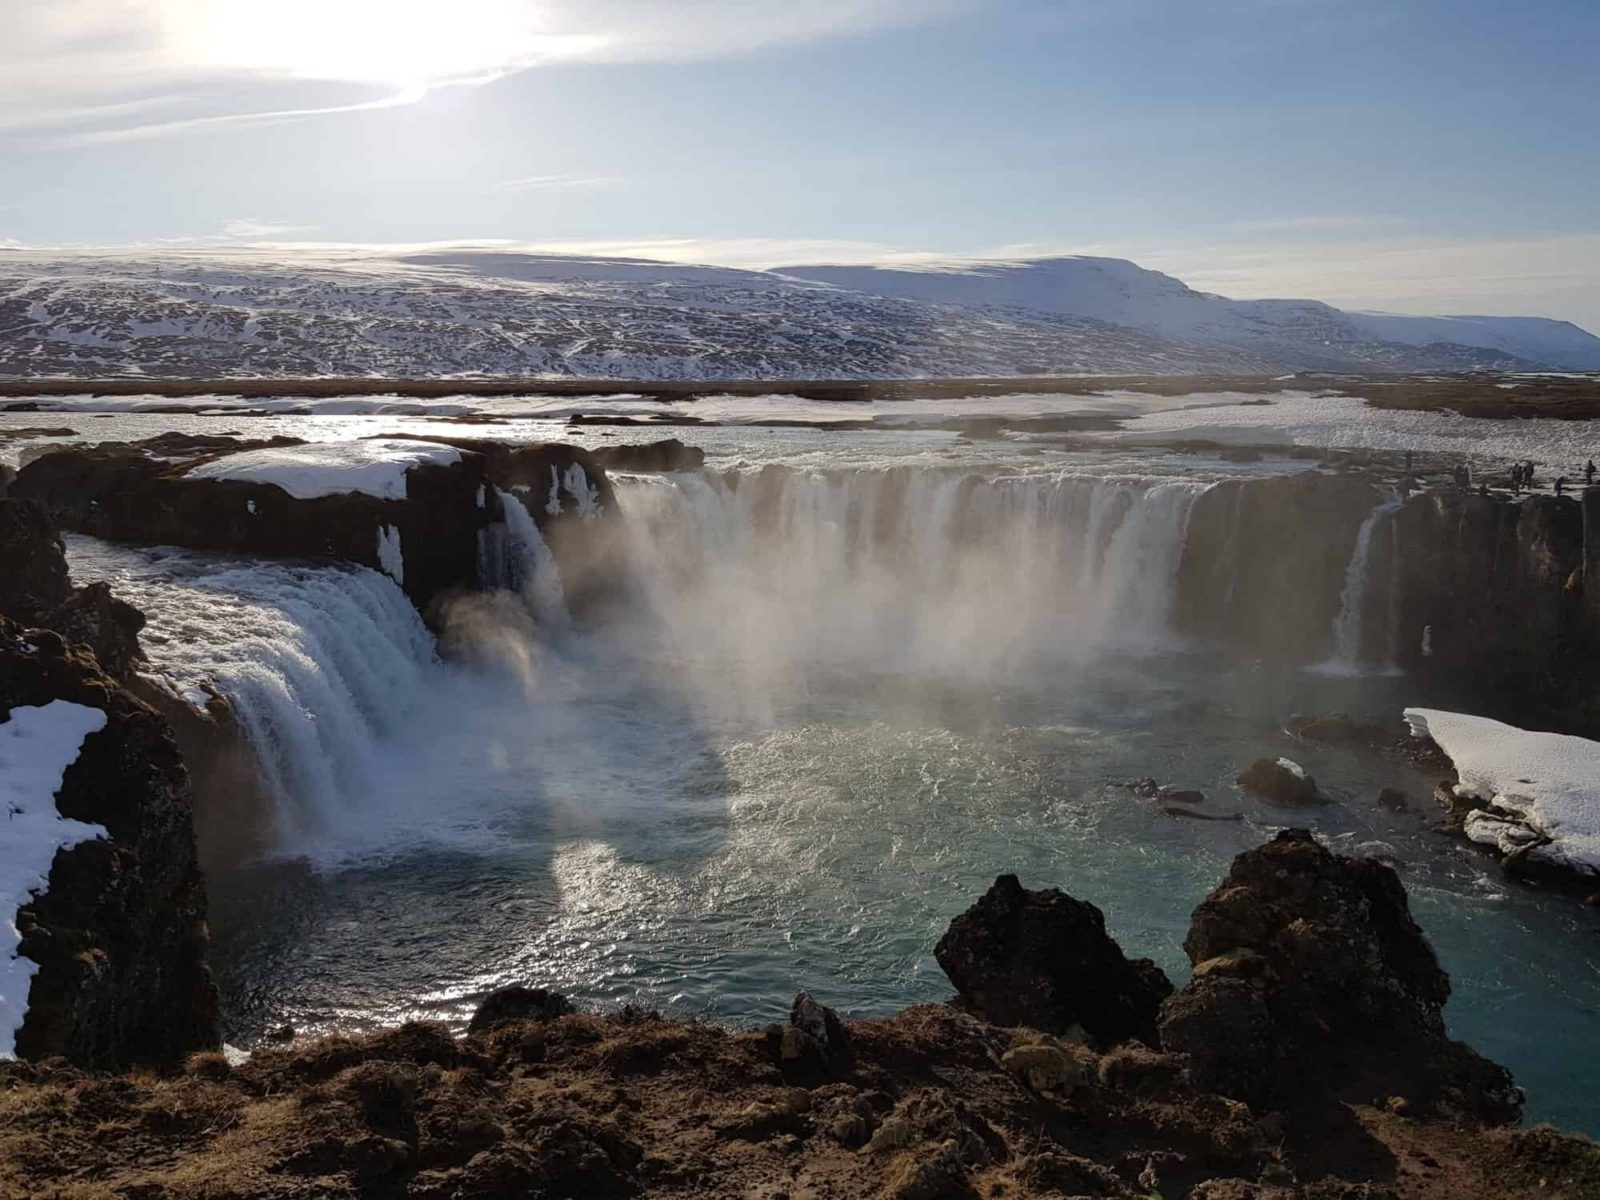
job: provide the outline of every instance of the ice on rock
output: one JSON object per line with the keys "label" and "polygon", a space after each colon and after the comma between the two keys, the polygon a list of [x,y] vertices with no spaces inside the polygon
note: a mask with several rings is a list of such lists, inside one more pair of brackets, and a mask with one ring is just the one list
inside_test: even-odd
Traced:
{"label": "ice on rock", "polygon": [[404,563],[400,532],[397,527],[390,525],[378,527],[377,534],[377,556],[382,569],[398,584],[404,584]]}
{"label": "ice on rock", "polygon": [[27,1013],[29,990],[38,965],[18,955],[21,938],[16,922],[16,911],[48,886],[48,877],[56,852],[107,834],[101,826],[62,817],[53,800],[68,767],[77,759],[86,736],[105,727],[104,711],[56,699],[45,706],[17,706],[0,726],[0,1060],[15,1057],[15,1038]]}
{"label": "ice on rock", "polygon": [[1528,731],[1488,718],[1425,708],[1406,708],[1404,716],[1414,736],[1431,738],[1453,761],[1460,779],[1456,794],[1484,801],[1515,815],[1511,821],[1482,812],[1469,815],[1464,828],[1469,838],[1509,853],[1539,839],[1549,839],[1548,844],[1529,851],[1528,858],[1588,873],[1600,873],[1600,742],[1574,736]]}

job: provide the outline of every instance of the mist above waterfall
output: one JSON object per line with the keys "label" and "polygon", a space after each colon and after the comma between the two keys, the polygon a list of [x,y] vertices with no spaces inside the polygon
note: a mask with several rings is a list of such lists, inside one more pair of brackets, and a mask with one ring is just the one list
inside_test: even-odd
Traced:
{"label": "mist above waterfall", "polygon": [[770,467],[760,472],[622,477],[614,480],[631,534],[642,619],[629,636],[651,640],[704,706],[770,714],[773,705],[845,678],[856,688],[871,682],[987,688],[1023,684],[1098,654],[1152,652],[1174,645],[1169,624],[1189,509],[1205,485],[1188,481],[1059,474],[988,474],[932,470],[809,471]]}

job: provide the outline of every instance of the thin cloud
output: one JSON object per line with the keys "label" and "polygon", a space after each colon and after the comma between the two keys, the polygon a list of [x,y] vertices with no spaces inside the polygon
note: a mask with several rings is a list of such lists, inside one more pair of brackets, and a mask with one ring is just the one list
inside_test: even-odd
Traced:
{"label": "thin cloud", "polygon": [[1408,224],[1408,219],[1396,216],[1368,214],[1314,214],[1241,219],[1231,222],[1231,227],[1242,231],[1261,232],[1286,232],[1310,235],[1321,234],[1345,235],[1382,229],[1394,229]]}
{"label": "thin cloud", "polygon": [[500,181],[486,189],[486,194],[498,194],[549,190],[610,188],[622,182],[619,176],[578,176],[557,174],[536,176]]}
{"label": "thin cloud", "polygon": [[294,224],[261,220],[257,218],[249,217],[232,220],[224,224],[222,232],[229,238],[246,239],[278,238],[313,232],[318,228],[314,225]]}
{"label": "thin cloud", "polygon": [[430,89],[418,86],[375,100],[333,106],[205,116],[135,126],[91,130],[70,134],[58,139],[56,145],[64,147],[87,146],[147,139],[171,134],[225,126],[262,126],[286,123],[329,115],[379,110],[414,104],[424,97]]}
{"label": "thin cloud", "polygon": [[[266,124],[415,103],[438,87],[471,87],[549,63],[683,62],[743,56],[776,47],[920,23],[988,0],[745,0],[457,0],[445,7],[432,0],[226,0],[52,0],[12,6],[0,52],[0,129],[46,131],[76,126],[71,145],[159,136],[230,126]],[[314,80],[382,88],[384,97],[345,105],[315,106],[292,102]],[[266,110],[214,113],[238,83],[279,88],[289,101]],[[129,124],[130,108],[179,102],[211,105],[213,114]]]}

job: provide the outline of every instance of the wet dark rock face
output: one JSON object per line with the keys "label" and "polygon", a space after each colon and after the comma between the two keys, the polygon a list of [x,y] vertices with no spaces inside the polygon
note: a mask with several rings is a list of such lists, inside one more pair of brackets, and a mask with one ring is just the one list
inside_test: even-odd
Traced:
{"label": "wet dark rock face", "polygon": [[1600,730],[1600,625],[1593,615],[1600,607],[1600,493],[1586,494],[1584,501],[1535,495],[1516,502],[1441,488],[1414,496],[1396,516],[1402,594],[1396,643],[1398,665],[1422,682],[1457,690],[1475,702],[1478,710],[1523,725],[1547,725],[1590,734]]}
{"label": "wet dark rock face", "polygon": [[205,893],[196,858],[188,778],[164,720],[102,671],[90,653],[50,632],[25,628],[0,616],[0,717],[17,708],[63,700],[103,710],[108,724],[87,736],[55,799],[62,816],[104,826],[109,835],[55,854],[46,889],[16,912],[22,955],[40,964],[30,989],[28,1013],[16,1037],[19,1057],[38,1059],[59,1055],[80,1066],[99,1068],[172,1063],[192,1051],[217,1046],[216,993],[204,960],[207,941]]}
{"label": "wet dark rock face", "polygon": [[1305,1106],[1322,1096],[1364,1101],[1396,1096],[1421,1109],[1457,1112],[1487,1123],[1513,1122],[1520,1113],[1521,1097],[1508,1072],[1446,1036],[1442,1012],[1451,986],[1409,910],[1404,889],[1393,869],[1376,860],[1333,855],[1304,830],[1287,830],[1265,845],[1238,856],[1224,882],[1196,908],[1184,947],[1195,967],[1191,982],[1163,1004],[1159,1023],[1163,1049],[1185,1056],[1197,1084],[1262,1108]]}
{"label": "wet dark rock face", "polygon": [[1059,1035],[1078,1027],[1099,1043],[1111,1045],[1135,1038],[1157,1045],[1156,1010],[1173,989],[1163,972],[1148,959],[1130,960],[1107,934],[1101,910],[1055,889],[1028,892],[1014,875],[1004,875],[969,909],[954,920],[935,948],[936,959],[970,1011],[994,1025],[1023,1025]]}
{"label": "wet dark rock face", "polygon": [[1378,488],[1362,477],[1311,473],[1250,480],[1224,480],[1203,492],[1191,511],[1179,573],[1175,624],[1186,634],[1241,647],[1274,660],[1300,663],[1320,661],[1332,652],[1332,626],[1339,609],[1344,576],[1362,523],[1379,500]]}

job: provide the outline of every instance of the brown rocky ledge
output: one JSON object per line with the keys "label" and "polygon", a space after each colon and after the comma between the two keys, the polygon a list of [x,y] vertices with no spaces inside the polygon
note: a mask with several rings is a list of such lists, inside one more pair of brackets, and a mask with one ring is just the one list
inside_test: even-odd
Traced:
{"label": "brown rocky ledge", "polygon": [[[1521,1099],[1506,1072],[1445,1038],[1440,1015],[1449,984],[1409,915],[1399,879],[1381,863],[1331,854],[1300,830],[1239,857],[1225,882],[1199,907],[1186,947],[1197,963],[1194,981],[1165,1000],[1153,1030],[1140,1009],[1141,1041],[1069,1024],[1151,972],[1122,958],[1093,907],[1058,892],[1028,892],[1009,877],[950,927],[939,956],[976,978],[1012,980],[1004,1026],[993,1022],[980,990],[963,989],[965,1006],[915,1006],[887,1019],[844,1022],[802,992],[786,1024],[741,1032],[639,1012],[575,1013],[556,995],[520,987],[490,996],[464,1037],[433,1023],[260,1050],[238,1067],[214,1053],[194,1056],[180,1074],[106,1077],[50,1062],[0,1066],[0,1195],[95,1197],[656,1197],[853,1198],[1097,1197],[1288,1200],[1294,1198],[1600,1197],[1600,1147],[1548,1128],[1512,1129]],[[1121,962],[1112,974],[1063,966]],[[1407,1045],[1395,1056],[1384,1028]],[[1050,1012],[1025,1011],[1032,996]]]}

